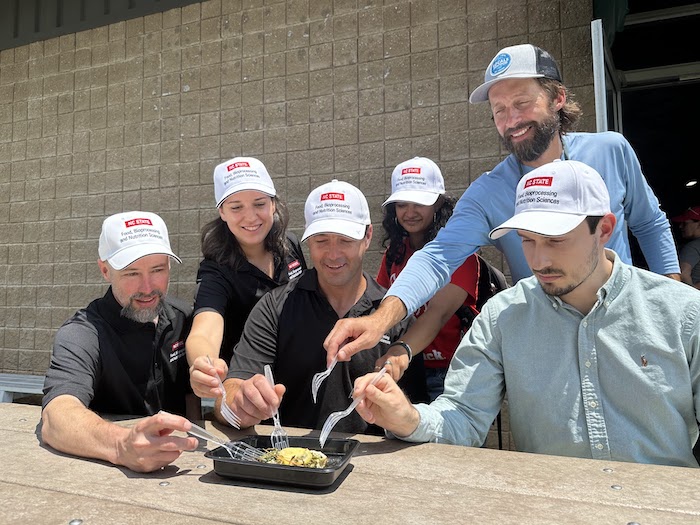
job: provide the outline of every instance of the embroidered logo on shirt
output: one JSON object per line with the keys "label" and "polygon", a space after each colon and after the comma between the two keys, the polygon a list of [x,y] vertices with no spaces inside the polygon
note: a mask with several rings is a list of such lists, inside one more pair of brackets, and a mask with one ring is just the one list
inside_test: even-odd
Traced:
{"label": "embroidered logo on shirt", "polygon": [[391,343],[391,340],[388,334],[384,334],[378,343],[389,344]]}
{"label": "embroidered logo on shirt", "polygon": [[179,359],[184,356],[186,352],[185,344],[186,343],[182,340],[176,342],[172,345],[170,355],[169,362],[171,363]]}
{"label": "embroidered logo on shirt", "polygon": [[299,276],[303,271],[299,260],[295,260],[288,264],[288,276],[290,280],[291,280]]}

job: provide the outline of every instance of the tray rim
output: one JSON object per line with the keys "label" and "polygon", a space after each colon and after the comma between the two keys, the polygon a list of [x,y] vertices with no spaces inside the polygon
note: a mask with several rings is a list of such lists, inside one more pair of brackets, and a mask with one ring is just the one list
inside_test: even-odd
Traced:
{"label": "tray rim", "polygon": [[[205,452],[204,456],[214,462],[214,472],[221,477],[255,483],[318,488],[324,488],[333,484],[336,480],[348,467],[351,459],[360,444],[358,440],[350,438],[330,438],[325,449],[329,444],[341,442],[348,445],[348,450],[338,465],[334,467],[314,468],[266,463],[261,463],[244,460],[216,456],[217,451],[224,450],[221,446]],[[305,441],[312,440],[318,443],[316,437],[302,436],[290,436],[290,443],[300,439]],[[245,472],[222,472],[222,465],[239,467]],[[250,439],[269,438],[265,435],[248,435],[237,440],[245,442]],[[251,475],[250,470],[259,472],[262,476],[258,477]],[[283,474],[277,479],[273,474],[275,472]]]}

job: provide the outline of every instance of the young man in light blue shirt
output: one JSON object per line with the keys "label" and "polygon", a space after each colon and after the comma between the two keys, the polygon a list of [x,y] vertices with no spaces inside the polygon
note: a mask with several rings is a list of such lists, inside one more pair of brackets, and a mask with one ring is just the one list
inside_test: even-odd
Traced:
{"label": "young man in light blue shirt", "polygon": [[356,381],[355,396],[365,393],[367,399],[358,406],[358,413],[370,423],[376,423],[405,440],[481,446],[508,390],[511,433],[519,451],[609,460],[698,467],[692,449],[697,440],[700,409],[700,293],[691,287],[624,263],[615,252],[605,247],[614,230],[616,221],[603,180],[595,170],[577,161],[554,161],[527,174],[518,185],[515,200],[515,215],[489,233],[494,240],[513,231],[520,239],[527,262],[534,275],[489,300],[456,351],[446,379],[444,394],[429,405],[411,405],[389,377],[381,379],[376,386],[368,385],[373,373]]}
{"label": "young man in light blue shirt", "polygon": [[[616,225],[607,244],[624,263],[631,264],[628,230],[637,238],[651,271],[680,280],[678,257],[669,222],[643,175],[637,158],[629,143],[619,133],[572,133],[581,113],[579,106],[571,100],[556,63],[549,53],[533,45],[525,44],[504,48],[494,58],[485,73],[485,82],[469,96],[472,103],[489,102],[494,122],[503,144],[512,153],[491,171],[483,174],[469,186],[459,201],[450,220],[435,239],[414,255],[389,290],[383,304],[371,317],[340,321],[326,340],[329,363],[338,352],[340,361],[363,349],[372,347],[386,329],[417,309],[447,283],[453,271],[482,246],[492,244],[504,253],[514,282],[531,275],[517,235],[513,232],[498,239],[489,238],[489,231],[513,215],[515,191],[519,180],[536,168],[557,159],[578,160],[596,169],[604,179],[610,195],[611,211],[616,217]],[[396,360],[395,377],[399,377],[408,360],[404,357]]]}

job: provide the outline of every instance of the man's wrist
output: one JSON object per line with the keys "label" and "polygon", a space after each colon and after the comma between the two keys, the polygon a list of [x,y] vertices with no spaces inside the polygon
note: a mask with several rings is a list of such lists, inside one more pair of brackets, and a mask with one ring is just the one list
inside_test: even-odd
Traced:
{"label": "man's wrist", "polygon": [[385,332],[399,322],[407,317],[408,312],[402,300],[398,296],[388,295],[385,296],[376,312],[374,312],[373,316],[381,317]]}
{"label": "man's wrist", "polygon": [[405,439],[409,437],[416,432],[420,424],[421,418],[420,413],[411,403],[408,416],[404,425],[392,432],[397,438],[401,439]]}
{"label": "man's wrist", "polygon": [[411,359],[412,361],[413,354],[412,350],[409,344],[402,340],[401,340],[390,343],[392,344],[388,347],[391,348],[397,346],[399,346],[403,348],[406,352],[408,357],[408,361],[410,365]]}

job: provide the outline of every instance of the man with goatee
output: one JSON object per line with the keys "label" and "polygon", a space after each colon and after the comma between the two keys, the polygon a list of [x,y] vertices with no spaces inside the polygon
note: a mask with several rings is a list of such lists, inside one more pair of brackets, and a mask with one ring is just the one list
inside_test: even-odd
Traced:
{"label": "man with goatee", "polygon": [[[103,222],[99,245],[99,270],[110,286],[105,295],[74,314],[57,332],[50,365],[45,379],[42,419],[42,439],[45,444],[68,454],[104,460],[137,471],[153,471],[171,463],[185,450],[193,450],[197,445],[197,438],[171,436],[174,430],[185,432],[192,426],[184,417],[187,393],[191,393],[184,341],[191,325],[191,306],[167,296],[171,259],[181,262],[171,249],[166,224],[158,215],[134,210],[110,216]],[[129,429],[106,420],[98,413],[148,416]]]}

